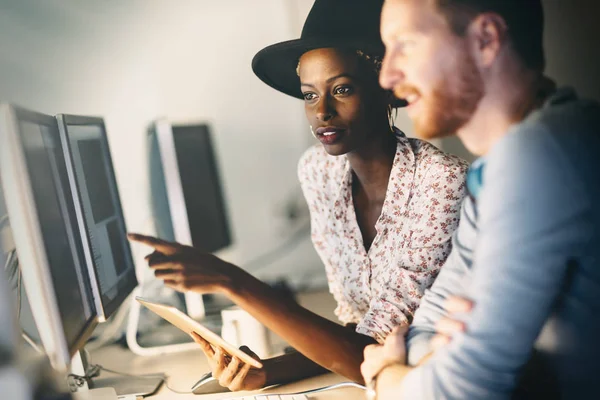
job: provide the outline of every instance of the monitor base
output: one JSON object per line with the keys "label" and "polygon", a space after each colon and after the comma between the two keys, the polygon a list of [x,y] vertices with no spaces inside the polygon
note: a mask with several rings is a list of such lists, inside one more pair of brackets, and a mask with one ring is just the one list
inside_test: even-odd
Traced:
{"label": "monitor base", "polygon": [[[90,364],[86,352],[78,352],[73,359],[72,372],[73,373],[86,378],[79,387],[76,393],[80,393],[95,392],[113,390],[118,397],[129,398],[133,399],[152,395],[157,392],[160,387],[165,381],[167,377],[162,373],[142,375],[132,375],[125,373],[110,370],[96,364]],[[96,400],[95,396],[89,399]],[[104,400],[103,396],[98,399]]]}
{"label": "monitor base", "polygon": [[147,377],[124,377],[114,376],[116,377],[95,378],[91,381],[90,386],[93,390],[104,388],[113,388],[118,397],[126,396],[145,397],[155,394],[164,382],[164,378],[151,376]]}
{"label": "monitor base", "polygon": [[104,389],[85,390],[76,392],[71,394],[71,398],[74,400],[118,400],[117,394],[114,389],[110,388],[102,388]]}

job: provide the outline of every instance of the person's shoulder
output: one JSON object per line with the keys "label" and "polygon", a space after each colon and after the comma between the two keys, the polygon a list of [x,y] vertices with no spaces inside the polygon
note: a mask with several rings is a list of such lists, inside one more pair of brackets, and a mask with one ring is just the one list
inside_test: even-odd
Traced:
{"label": "person's shoulder", "polygon": [[537,189],[539,193],[543,188],[547,193],[550,189],[578,191],[582,189],[595,187],[597,180],[595,173],[600,167],[600,158],[596,155],[600,149],[600,107],[596,107],[592,102],[582,102],[574,100],[569,102],[548,106],[533,113],[522,122],[514,125],[492,148],[485,156],[484,180],[492,185],[510,178],[522,190],[532,191],[531,188],[536,187],[536,182],[544,182],[545,186]]}
{"label": "person's shoulder", "polygon": [[547,124],[551,122],[558,123],[561,121],[575,122],[579,125],[593,123],[598,123],[600,116],[600,104],[598,101],[579,96],[575,90],[569,87],[558,88],[553,95],[548,98],[543,106],[529,115],[524,121],[523,126],[532,125],[536,123],[543,124]]}
{"label": "person's shoulder", "polygon": [[597,202],[600,197],[597,174],[600,169],[600,108],[592,102],[571,98],[562,100],[558,99],[529,115],[526,119],[512,127],[490,150],[484,157],[483,180],[484,187],[478,205],[486,204],[493,210],[503,206],[498,200],[501,195],[505,204],[519,204],[519,209],[547,213],[547,218],[562,216],[568,212],[579,212]]}
{"label": "person's shoulder", "polygon": [[540,171],[561,161],[556,157],[560,151],[553,137],[553,133],[546,124],[541,123],[541,119],[534,121],[526,121],[512,127],[502,138],[497,141],[485,156],[485,175],[489,177],[494,171],[499,175],[512,174],[514,179],[523,173],[533,171]]}
{"label": "person's shoulder", "polygon": [[572,88],[560,88],[546,103],[543,107],[533,112],[524,120],[511,129],[512,138],[506,144],[518,145],[520,142],[538,144],[551,140],[564,144],[571,142],[586,143],[588,146],[593,143],[597,145],[600,139],[600,105],[597,101],[580,98]]}
{"label": "person's shoulder", "polygon": [[430,143],[420,139],[411,138],[409,140],[412,148],[417,149],[415,156],[417,159],[417,164],[422,170],[427,171],[426,174],[430,176],[443,176],[448,175],[460,180],[464,180],[470,164],[465,160],[455,155],[443,151]]}
{"label": "person's shoulder", "polygon": [[494,146],[486,157],[487,164],[499,162],[507,164],[512,163],[521,159],[526,159],[530,168],[550,167],[558,164],[564,166],[568,165],[577,169],[580,163],[585,170],[590,163],[598,163],[597,153],[600,148],[600,106],[597,102],[578,98],[573,90],[563,89],[549,100],[544,107],[534,112],[520,123],[514,125],[504,137]]}

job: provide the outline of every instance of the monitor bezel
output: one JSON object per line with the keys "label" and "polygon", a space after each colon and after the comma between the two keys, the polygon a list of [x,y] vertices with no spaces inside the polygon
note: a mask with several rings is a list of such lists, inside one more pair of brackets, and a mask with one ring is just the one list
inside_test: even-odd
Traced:
{"label": "monitor bezel", "polygon": [[58,132],[57,122],[54,117],[8,104],[1,104],[0,109],[0,172],[7,210],[11,219],[11,228],[18,252],[20,263],[26,267],[21,268],[26,293],[30,303],[34,319],[43,345],[52,365],[56,370],[65,371],[69,369],[72,357],[90,338],[98,322],[96,309],[91,307],[92,314],[85,324],[72,348],[69,348],[60,314],[38,214],[35,204],[34,196],[18,121],[22,119],[43,125],[55,126]]}
{"label": "monitor bezel", "polygon": [[[56,118],[59,128],[61,139],[67,160],[67,170],[73,194],[75,199],[81,238],[84,244],[84,249],[88,271],[92,285],[92,292],[98,315],[99,322],[105,322],[126,300],[138,285],[136,273],[136,268],[129,243],[126,239],[127,227],[122,207],[120,195],[115,173],[104,119],[100,117],[63,114],[58,114]],[[81,200],[81,189],[76,176],[72,153],[72,145],[68,126],[95,126],[100,127],[101,131],[100,139],[103,143],[104,155],[108,162],[110,184],[112,185],[117,199],[116,210],[118,218],[120,218],[125,239],[124,245],[127,261],[129,265],[122,290],[115,299],[107,303],[104,302],[98,278],[98,272],[91,251],[91,244],[87,228],[88,224],[85,217]]]}

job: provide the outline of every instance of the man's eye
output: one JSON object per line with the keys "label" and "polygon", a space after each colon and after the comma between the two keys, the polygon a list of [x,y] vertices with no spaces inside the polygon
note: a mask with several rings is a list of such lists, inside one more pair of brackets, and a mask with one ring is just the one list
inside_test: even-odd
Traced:
{"label": "man's eye", "polygon": [[303,96],[305,101],[310,101],[315,99],[316,98],[316,94],[314,93],[308,92],[310,93],[304,93]]}
{"label": "man's eye", "polygon": [[405,54],[406,54],[413,50],[413,49],[415,45],[415,41],[413,40],[403,40],[398,42],[398,48]]}

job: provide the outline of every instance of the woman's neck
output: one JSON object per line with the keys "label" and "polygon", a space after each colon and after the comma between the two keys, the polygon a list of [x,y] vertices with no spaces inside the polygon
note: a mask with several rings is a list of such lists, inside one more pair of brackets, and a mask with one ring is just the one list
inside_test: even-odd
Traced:
{"label": "woman's neck", "polygon": [[372,140],[368,146],[362,148],[351,152],[346,155],[354,175],[353,184],[354,190],[362,190],[370,202],[380,202],[384,200],[392,167],[396,152],[397,146],[397,140],[392,132],[387,132],[386,134],[378,135],[376,140]]}

